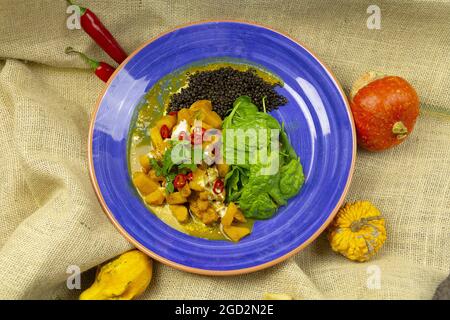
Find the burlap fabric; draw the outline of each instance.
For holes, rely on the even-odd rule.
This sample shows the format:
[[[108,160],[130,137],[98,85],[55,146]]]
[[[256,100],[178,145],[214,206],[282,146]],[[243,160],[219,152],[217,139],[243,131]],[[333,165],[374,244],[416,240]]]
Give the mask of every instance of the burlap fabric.
[[[439,283],[448,275],[450,263],[450,78],[450,3],[446,1],[293,1],[120,1],[80,1],[100,17],[128,52],[159,33],[188,22],[210,19],[241,19],[269,25],[302,41],[326,62],[347,90],[358,75],[371,69],[405,77],[417,88],[421,101],[421,114],[413,134],[404,144],[386,152],[374,154],[358,150],[355,174],[347,200],[368,199],[378,206],[387,219],[388,239],[380,254],[369,263],[354,263],[332,252],[323,234],[305,250],[278,266],[248,275],[220,278],[193,275],[156,263],[153,282],[142,298],[149,299],[188,298],[237,299],[259,299],[265,291],[289,294],[298,299],[331,298],[407,298],[430,299]],[[89,180],[87,164],[87,141],[89,120],[97,98],[104,86],[78,58],[64,55],[64,47],[71,45],[97,58],[112,62],[83,31],[66,29],[66,1],[1,0],[0,5],[0,284],[0,298],[27,299],[61,299],[77,297],[80,291],[66,289],[67,266],[78,265],[84,272],[132,247],[109,222],[98,204]],[[376,3],[381,9],[381,30],[369,30],[366,25],[367,7]],[[366,283],[374,267],[381,272],[381,288],[372,288]],[[91,280],[89,274],[83,274],[84,285]]]

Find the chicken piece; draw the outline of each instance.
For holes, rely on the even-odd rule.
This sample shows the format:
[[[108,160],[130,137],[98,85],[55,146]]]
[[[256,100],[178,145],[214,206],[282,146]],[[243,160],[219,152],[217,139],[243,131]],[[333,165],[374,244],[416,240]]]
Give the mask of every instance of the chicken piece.
[[[211,224],[219,220],[219,216],[215,210],[211,207],[207,207],[209,208],[204,212],[203,213],[201,217],[202,222],[207,225]]]
[[[199,193],[199,199],[204,200],[208,200],[209,198],[209,193],[207,191],[203,191]]]
[[[193,200],[189,202],[189,206],[190,210],[196,217],[201,218],[203,213],[203,211],[199,209],[198,204],[196,200]]]
[[[201,192],[202,191],[204,190],[205,176],[206,172],[203,170],[198,168],[198,169],[193,172],[193,177],[192,181],[189,182],[189,186],[192,190]]]
[[[166,199],[168,204],[173,204],[171,205],[178,204],[182,204],[187,202],[187,199],[179,192],[175,192],[167,195]]]
[[[191,194],[192,193],[188,183],[186,183],[184,187],[180,190],[181,195],[186,198],[188,198]]]
[[[197,205],[200,211],[206,211],[208,208],[210,204],[209,201],[205,200],[198,199],[197,201]]]

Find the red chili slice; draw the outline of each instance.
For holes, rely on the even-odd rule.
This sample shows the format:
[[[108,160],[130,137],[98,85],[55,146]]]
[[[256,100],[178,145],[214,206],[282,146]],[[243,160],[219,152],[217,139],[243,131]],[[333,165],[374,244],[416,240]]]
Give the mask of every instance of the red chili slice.
[[[189,140],[189,136],[188,135],[185,131],[181,131],[178,137],[178,140],[181,141],[185,140]]]
[[[170,136],[170,130],[167,125],[162,125],[160,129],[160,133],[162,138],[165,139],[169,138]]]
[[[190,172],[186,175],[186,179],[189,181],[192,181],[193,179],[193,174],[194,173]]]
[[[172,111],[168,113],[168,115],[173,116],[177,116],[177,111]]]
[[[175,178],[173,183],[175,188],[177,189],[181,189],[185,186],[186,182],[186,176],[183,174],[178,174]]]
[[[196,145],[201,144],[203,141],[203,136],[206,130],[202,127],[200,131],[200,128],[196,126],[191,134],[191,144]]]
[[[219,194],[223,192],[224,188],[224,183],[221,179],[217,179],[214,183],[213,187],[213,191],[215,194]]]

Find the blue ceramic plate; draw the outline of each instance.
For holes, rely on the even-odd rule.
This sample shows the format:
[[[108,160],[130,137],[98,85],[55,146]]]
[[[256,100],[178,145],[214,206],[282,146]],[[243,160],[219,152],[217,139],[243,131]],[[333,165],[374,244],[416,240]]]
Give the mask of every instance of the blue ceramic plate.
[[[247,23],[225,21],[195,24],[177,29],[152,40],[133,53],[117,70],[108,83],[105,91],[99,101],[91,125],[89,144],[90,172],[94,187],[103,208],[111,220],[121,233],[137,247],[155,259],[179,269],[202,274],[223,275],[251,272],[270,266],[287,258],[302,249],[317,237],[332,219],[342,202],[349,185],[355,161],[355,134],[351,114],[345,97],[338,83],[331,73],[308,49],[284,35],[267,28]],[[170,227],[149,212],[134,190],[128,170],[127,143],[132,119],[135,110],[144,94],[162,77],[182,67],[202,60],[222,57],[243,59],[262,66],[282,79],[286,85],[278,91],[289,99],[289,103],[271,114],[280,121],[284,121],[286,130],[292,144],[301,159],[306,177],[305,183],[299,194],[282,207],[272,219],[255,222],[252,234],[237,243],[201,239],[184,234]]]

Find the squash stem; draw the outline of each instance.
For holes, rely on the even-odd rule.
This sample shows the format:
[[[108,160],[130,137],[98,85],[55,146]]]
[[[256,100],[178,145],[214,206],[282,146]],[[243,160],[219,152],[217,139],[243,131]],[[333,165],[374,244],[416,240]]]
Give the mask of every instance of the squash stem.
[[[356,221],[352,222],[350,228],[352,232],[357,232],[363,227],[367,225],[371,221],[377,220],[381,219],[381,216],[371,216],[373,217],[362,218]]]
[[[397,139],[402,139],[406,137],[408,133],[408,129],[407,128],[402,121],[399,121],[393,124],[392,131],[395,136],[396,134]]]

